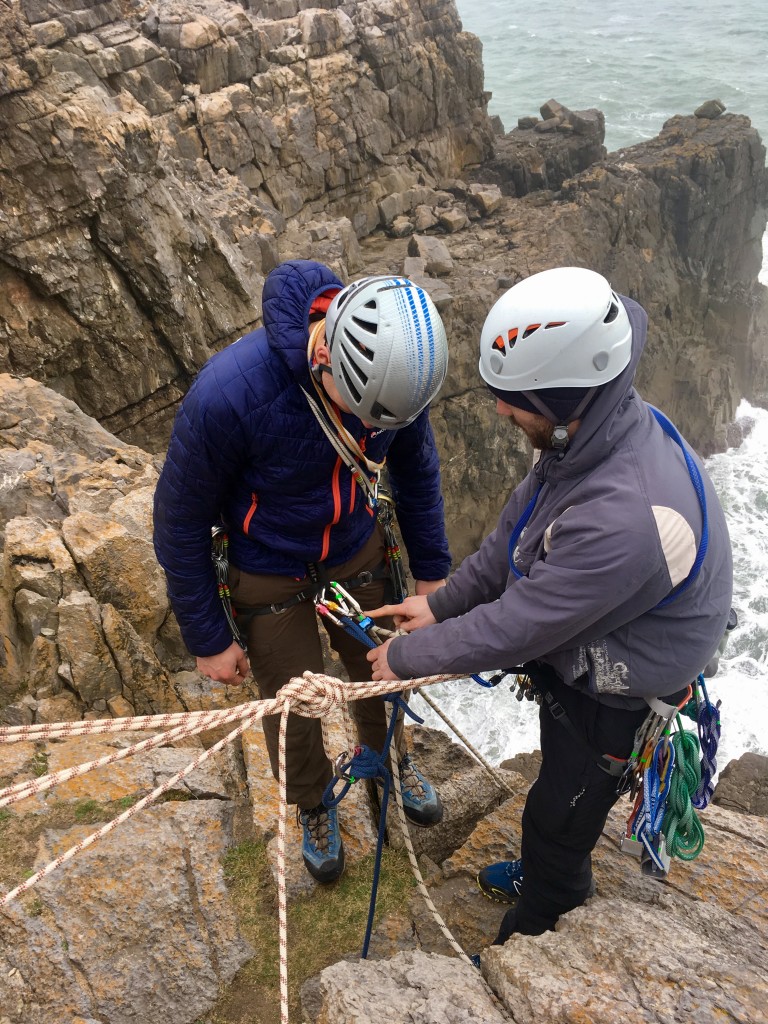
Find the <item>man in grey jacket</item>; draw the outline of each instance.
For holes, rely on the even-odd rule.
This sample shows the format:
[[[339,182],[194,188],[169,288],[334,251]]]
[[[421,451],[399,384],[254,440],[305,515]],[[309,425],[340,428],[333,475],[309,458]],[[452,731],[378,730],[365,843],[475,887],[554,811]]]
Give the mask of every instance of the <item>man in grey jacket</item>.
[[[525,665],[543,698],[540,712],[542,767],[525,803],[520,859],[491,865],[480,873],[478,884],[493,899],[517,904],[505,916],[496,943],[503,943],[512,933],[537,934],[552,928],[560,915],[584,902],[592,888],[591,855],[617,794],[617,782],[652,697],[676,704],[716,651],[726,629],[732,594],[731,549],[723,511],[704,466],[667,420],[639,397],[632,384],[646,337],[647,315],[637,303],[612,291],[606,279],[589,270],[568,267],[532,275],[506,292],[490,311],[481,336],[480,374],[498,400],[497,411],[522,429],[537,450],[533,468],[511,495],[494,530],[439,591],[384,608],[409,635],[396,637],[369,654],[374,679],[409,679],[436,673],[468,673]]]

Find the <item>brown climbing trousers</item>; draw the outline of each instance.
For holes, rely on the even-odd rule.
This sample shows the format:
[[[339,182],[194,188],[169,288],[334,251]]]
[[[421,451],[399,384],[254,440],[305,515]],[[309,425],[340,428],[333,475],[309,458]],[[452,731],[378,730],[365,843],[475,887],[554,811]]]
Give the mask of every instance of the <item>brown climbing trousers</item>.
[[[309,580],[282,576],[250,574],[230,565],[229,578],[233,604],[242,611],[250,665],[262,699],[271,699],[286,682],[306,671],[325,672],[318,626],[319,622],[312,600],[302,601],[279,613],[248,615],[246,610],[282,604],[308,588]],[[288,721],[286,751],[287,799],[303,809],[311,809],[320,803],[325,789],[333,774],[332,766],[324,751],[320,721],[291,714]],[[386,734],[386,702],[379,696],[352,702],[350,708],[357,727],[359,742],[381,752]],[[339,654],[351,681],[371,680],[371,667],[366,658],[368,648],[335,625],[324,620],[333,649]],[[362,549],[350,560],[327,570],[333,580],[342,581],[355,578],[366,570],[372,571],[384,564],[385,552],[382,531],[378,526]],[[365,611],[385,603],[386,579],[377,579],[350,591]],[[278,740],[280,716],[269,716],[262,719],[273,775],[278,778]],[[399,758],[406,752],[401,713],[395,732]],[[379,625],[392,626],[389,622],[379,620]]]

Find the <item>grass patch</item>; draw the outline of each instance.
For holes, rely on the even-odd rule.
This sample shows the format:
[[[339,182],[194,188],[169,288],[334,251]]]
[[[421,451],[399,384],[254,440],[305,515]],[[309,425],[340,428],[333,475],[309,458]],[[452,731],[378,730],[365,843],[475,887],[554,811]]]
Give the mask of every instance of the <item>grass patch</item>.
[[[231,849],[225,861],[225,875],[243,934],[258,953],[242,970],[206,1020],[209,1024],[280,1024],[279,995],[277,893],[270,873],[264,844],[247,842]],[[289,999],[291,1019],[300,1019],[300,989],[304,982],[351,951],[362,949],[368,914],[373,872],[373,855],[348,868],[339,883],[323,887],[288,904]],[[415,883],[405,853],[385,849],[378,894],[375,922],[407,901]]]
[[[138,795],[131,795],[120,798],[114,802],[115,808],[121,813],[128,809],[137,803],[140,798]]]
[[[32,773],[35,777],[41,777],[48,773],[48,753],[44,750],[39,750],[32,757],[30,766]]]
[[[73,807],[74,816],[77,822],[82,823],[92,822],[104,820],[105,816],[106,818],[104,805],[93,799],[86,799],[77,802]]]

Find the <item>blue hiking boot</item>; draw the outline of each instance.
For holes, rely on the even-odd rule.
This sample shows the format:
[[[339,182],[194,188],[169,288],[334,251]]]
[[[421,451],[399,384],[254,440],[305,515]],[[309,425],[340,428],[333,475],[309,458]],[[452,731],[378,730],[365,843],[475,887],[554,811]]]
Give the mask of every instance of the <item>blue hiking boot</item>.
[[[522,859],[511,861],[496,862],[481,870],[477,876],[477,883],[482,893],[495,902],[506,903],[513,903],[519,898],[522,892],[523,876]],[[596,884],[592,877],[586,899],[596,895]]]
[[[517,860],[497,862],[481,870],[477,876],[477,883],[482,893],[495,902],[506,903],[515,902],[521,894],[523,880],[522,859]]]
[[[340,877],[343,872],[345,864],[343,843],[340,835],[336,808],[327,808],[322,804],[310,810],[298,810],[298,820],[303,829],[302,855],[307,870],[317,881],[324,884],[334,881]]]
[[[401,787],[404,810],[407,818],[414,824],[424,827],[429,827],[439,823],[443,816],[443,807],[439,797],[433,786],[426,779],[415,764],[410,754],[406,754],[398,764],[401,783]]]

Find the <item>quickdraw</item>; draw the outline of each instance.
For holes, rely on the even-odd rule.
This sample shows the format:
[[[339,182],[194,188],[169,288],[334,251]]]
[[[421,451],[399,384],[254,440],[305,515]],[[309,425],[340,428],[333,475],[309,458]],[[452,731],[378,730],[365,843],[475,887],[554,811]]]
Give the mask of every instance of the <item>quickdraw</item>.
[[[371,649],[382,644],[388,638],[396,634],[392,631],[379,626],[363,611],[360,605],[340,583],[331,580],[320,592],[315,599],[315,607],[319,616],[330,621]]]
[[[229,568],[228,551],[229,540],[225,528],[220,525],[216,525],[211,529],[212,541],[211,552],[218,592],[227,621],[235,641],[245,650],[246,645],[235,620],[235,614],[232,602],[228,579]]]
[[[639,857],[643,873],[659,879],[667,878],[672,856],[684,860],[694,860],[704,847],[704,832],[696,811],[707,807],[714,790],[713,778],[716,771],[716,755],[720,732],[719,706],[709,701],[704,680],[701,674],[690,688],[685,700],[677,706],[663,705],[657,701],[636,735],[633,751],[620,784],[621,792],[626,792],[634,802],[620,846],[623,851]],[[698,734],[684,728],[681,714],[696,718]]]
[[[405,569],[399,544],[394,530],[395,512],[393,499],[388,495],[377,489],[375,506],[378,520],[383,529],[385,537],[385,553],[386,563],[389,569],[393,591],[392,603],[401,603],[408,595],[408,588]]]

